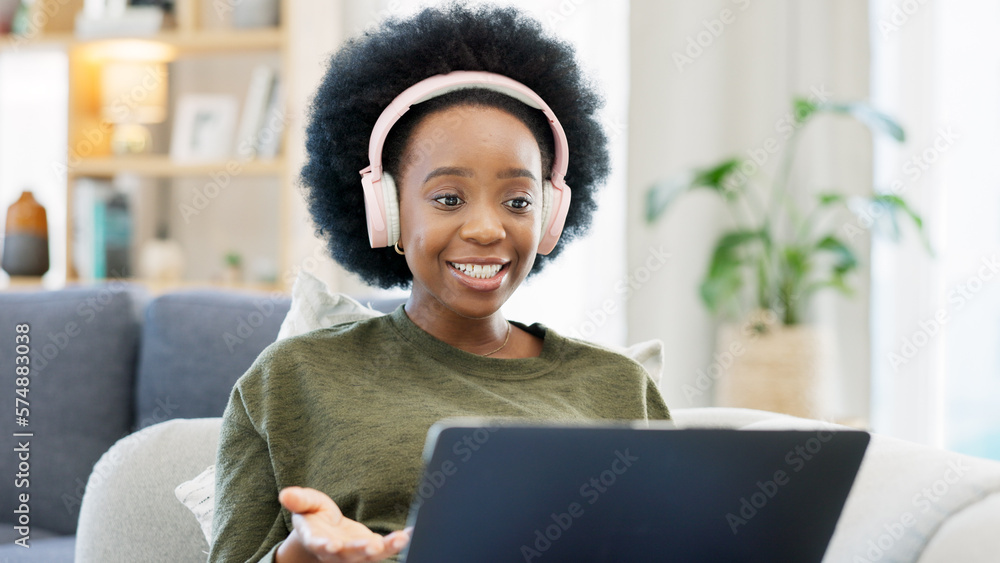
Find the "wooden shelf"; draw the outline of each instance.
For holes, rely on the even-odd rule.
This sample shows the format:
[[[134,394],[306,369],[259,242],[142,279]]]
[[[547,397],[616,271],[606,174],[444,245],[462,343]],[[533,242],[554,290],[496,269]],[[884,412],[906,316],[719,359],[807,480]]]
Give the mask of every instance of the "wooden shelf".
[[[282,45],[284,40],[283,31],[279,28],[263,28],[259,29],[206,31],[195,33],[183,33],[166,31],[148,40],[160,42],[176,47],[182,54],[190,55],[204,53],[253,50],[258,49],[262,50],[279,49]]]
[[[0,51],[4,51],[43,46],[58,46],[65,49],[81,47],[90,48],[99,48],[102,43],[125,40],[133,40],[148,41],[168,45],[175,48],[179,54],[187,56],[200,54],[223,53],[231,51],[264,50],[276,50],[282,47],[284,40],[283,30],[279,28],[258,28],[256,29],[210,30],[194,32],[184,32],[173,30],[166,30],[156,34],[145,36],[112,37],[88,39],[78,39],[71,33],[61,33],[39,34],[31,38],[23,39],[10,35],[0,35]]]
[[[285,161],[281,158],[266,160],[254,160],[242,161],[235,159],[224,161],[214,161],[194,164],[178,164],[165,155],[153,155],[149,156],[115,157],[87,158],[68,169],[72,176],[108,177],[127,172],[156,177],[169,178],[204,176],[225,171],[232,175],[249,176],[279,176],[285,172]]]
[[[128,278],[85,281],[69,277],[65,282],[43,283],[42,277],[10,277],[6,282],[0,281],[0,292],[15,291],[38,291],[63,289],[71,287],[84,287],[104,284],[110,282],[119,282],[141,286],[152,295],[158,295],[181,290],[210,289],[244,292],[279,293],[288,293],[278,283],[252,282],[229,283],[221,281],[203,281],[183,280],[167,282],[140,278]]]
[[[110,148],[110,137],[102,113],[102,71],[110,61],[154,61],[158,64],[190,58],[219,57],[220,61],[205,61],[212,64],[233,60],[237,68],[250,68],[254,58],[266,58],[288,86],[294,83],[296,58],[292,47],[308,46],[305,52],[327,51],[333,47],[326,40],[338,34],[322,26],[323,18],[315,14],[338,14],[340,9],[322,0],[279,0],[279,26],[263,28],[229,28],[214,10],[213,0],[173,0],[174,11],[167,28],[151,35],[93,38],[79,38],[74,32],[76,15],[82,10],[85,0],[33,0],[30,21],[45,19],[34,35],[23,37],[0,33],[0,54],[45,50],[63,51],[68,61],[67,147],[68,165],[65,194],[65,278],[59,281],[65,284],[88,284],[74,277],[74,219],[73,214],[74,186],[79,178],[107,179],[126,172],[145,178],[177,179],[182,178],[207,178],[224,173],[233,176],[265,178],[279,188],[278,222],[275,237],[279,240],[276,270],[283,273],[289,269],[292,244],[288,234],[294,197],[292,168],[300,165],[302,147],[296,138],[294,147],[286,129],[280,155],[273,159],[244,161],[236,157],[186,164],[174,162],[167,154],[126,156],[112,155]],[[244,284],[234,287],[215,282],[172,282],[165,285],[143,280],[128,280],[149,287],[155,292],[190,286],[229,287],[233,289],[271,290],[282,287],[285,277],[281,277],[273,284]],[[0,290],[40,287],[42,281],[35,279],[6,280],[0,274]],[[300,29],[314,30],[311,37],[289,32],[294,21]],[[37,14],[58,3],[56,13]],[[298,106],[285,105],[290,114],[301,112]],[[209,277],[207,272],[191,273],[198,277]],[[251,55],[248,60],[241,60],[244,53]],[[207,84],[217,77],[206,77]]]
[[[67,49],[74,41],[74,37],[72,33],[50,33],[48,34],[38,34],[31,38],[24,38],[11,34],[0,34],[0,52],[17,51],[23,48],[27,49],[52,46],[56,46],[62,49]]]

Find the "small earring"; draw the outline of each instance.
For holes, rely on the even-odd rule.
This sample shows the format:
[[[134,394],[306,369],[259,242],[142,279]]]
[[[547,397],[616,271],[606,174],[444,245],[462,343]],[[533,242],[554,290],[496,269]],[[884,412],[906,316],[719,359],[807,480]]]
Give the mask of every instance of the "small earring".
[[[399,241],[396,241],[393,246],[394,249],[396,253],[400,255],[404,255],[405,253],[403,249],[399,246]]]

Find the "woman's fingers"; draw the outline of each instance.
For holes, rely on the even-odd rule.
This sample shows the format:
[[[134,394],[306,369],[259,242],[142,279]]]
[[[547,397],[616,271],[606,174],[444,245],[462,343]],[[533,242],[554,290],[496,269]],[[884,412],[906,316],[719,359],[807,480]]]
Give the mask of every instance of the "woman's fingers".
[[[306,549],[323,559],[323,554],[334,555],[338,561],[378,561],[400,552],[408,543],[413,528],[393,532],[384,537],[372,531],[360,523],[344,517],[336,503],[321,491],[303,487],[286,487],[279,494],[279,502],[292,513],[292,523]]]
[[[412,528],[406,528],[406,529],[393,532],[384,537],[384,542],[393,553],[399,553],[409,542],[412,531]]]
[[[312,488],[292,486],[284,488],[279,494],[279,502],[291,512],[300,514],[323,513],[329,514],[334,521],[343,516],[338,506],[324,493]]]

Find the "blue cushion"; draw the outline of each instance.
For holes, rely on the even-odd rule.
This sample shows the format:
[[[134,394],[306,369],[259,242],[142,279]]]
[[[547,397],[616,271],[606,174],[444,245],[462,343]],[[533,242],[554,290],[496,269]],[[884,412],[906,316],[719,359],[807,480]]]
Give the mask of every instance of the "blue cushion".
[[[40,538],[36,539],[34,529],[28,549],[12,544],[0,545],[0,561],[6,562],[31,563],[70,563],[74,562],[75,536],[60,536]]]
[[[168,294],[154,299],[147,308],[135,391],[136,429],[175,418],[200,418],[222,416],[234,383],[252,364],[261,351],[275,340],[290,305],[290,298],[280,295],[224,292],[219,290],[198,290]]]
[[[8,457],[2,462],[6,472],[11,469],[17,443],[28,441],[29,489],[15,487],[15,475],[8,473],[0,482],[0,506],[13,507],[19,493],[29,493],[30,522],[32,529],[46,529],[59,534],[71,534],[75,532],[84,487],[94,463],[113,444],[131,430],[131,392],[140,330],[137,312],[143,301],[140,291],[119,281],[108,285],[51,292],[20,292],[0,293],[0,364],[5,375],[0,390],[0,401],[9,417],[15,404],[15,381],[10,377],[15,361],[16,326],[26,322],[30,327],[30,375],[27,395],[30,425],[18,429],[34,433],[30,438],[12,437],[12,431],[0,433],[0,449]],[[10,509],[0,514],[0,528],[8,528],[14,515]]]

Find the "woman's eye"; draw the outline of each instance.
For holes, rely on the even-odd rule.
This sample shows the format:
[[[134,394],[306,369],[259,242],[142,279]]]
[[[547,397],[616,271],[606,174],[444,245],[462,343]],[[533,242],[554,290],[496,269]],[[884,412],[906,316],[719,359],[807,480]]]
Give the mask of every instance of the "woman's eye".
[[[459,205],[462,201],[458,196],[454,195],[446,195],[435,198],[435,201],[445,206],[449,207],[453,207]]]
[[[531,204],[530,200],[523,198],[515,198],[505,203],[512,208],[518,210],[526,210]]]

